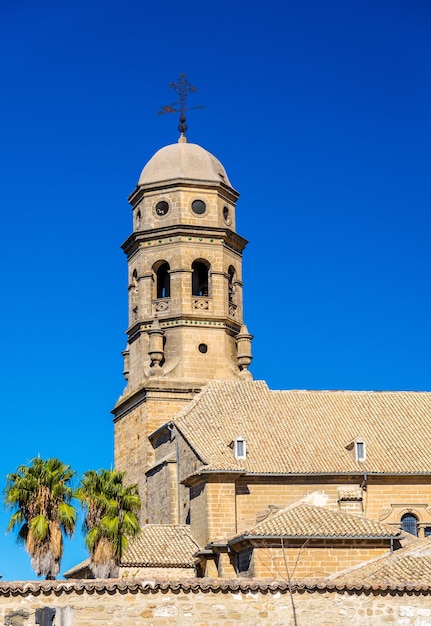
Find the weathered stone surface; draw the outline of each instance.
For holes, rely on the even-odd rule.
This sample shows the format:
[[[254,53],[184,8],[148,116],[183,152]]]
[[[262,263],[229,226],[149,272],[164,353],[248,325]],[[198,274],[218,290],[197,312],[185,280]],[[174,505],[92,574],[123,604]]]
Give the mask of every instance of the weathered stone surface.
[[[76,583],[1,583],[0,588],[0,624],[34,626],[36,610],[48,607],[56,608],[55,626],[89,626],[95,624],[106,626],[129,626],[132,619],[134,626],[174,626],[236,626],[240,625],[267,626],[293,626],[293,601],[299,626],[385,626],[392,624],[399,626],[431,626],[431,588],[406,591],[377,589],[373,590],[333,589],[317,586],[295,590],[291,596],[285,585],[274,583],[251,581],[249,587],[244,585],[240,588],[231,582],[221,584],[207,579],[205,582],[189,579],[189,587],[174,582],[159,584],[155,581],[119,581]],[[63,619],[57,625],[57,615]]]

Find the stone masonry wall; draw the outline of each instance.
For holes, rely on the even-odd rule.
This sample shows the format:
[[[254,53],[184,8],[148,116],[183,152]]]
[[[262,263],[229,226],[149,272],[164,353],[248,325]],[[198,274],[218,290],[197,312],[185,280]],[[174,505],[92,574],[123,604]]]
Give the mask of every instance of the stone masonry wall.
[[[288,478],[284,480],[278,477],[274,478],[241,480],[237,482],[235,503],[237,514],[237,532],[241,532],[255,525],[258,518],[263,515],[270,505],[284,508],[314,494],[320,494],[326,501],[326,506],[334,510],[340,510],[339,499],[340,489],[359,489],[359,483],[353,481],[349,483],[341,478],[340,482],[324,478],[309,480],[305,478]],[[356,514],[361,514],[369,518],[386,522],[392,508],[402,504],[418,516],[419,521],[431,526],[431,514],[426,511],[431,505],[431,487],[428,477],[413,476],[404,478],[384,477],[372,477],[368,479],[367,488],[362,493],[363,501],[350,508]],[[405,509],[399,508],[398,515],[393,515],[390,519],[391,523],[400,523],[401,516]],[[423,509],[414,505],[422,505]]]
[[[293,626],[292,600],[295,606],[298,626],[387,626],[391,624],[398,626],[431,626],[431,590],[401,593],[397,591],[369,590],[365,593],[346,589],[340,591],[315,587],[303,588],[290,594],[286,585],[253,583],[243,587],[227,584],[218,586],[215,581],[208,580],[196,585],[192,578],[187,587],[178,582],[159,585],[155,581],[137,582],[98,582],[6,583],[0,584],[0,624],[19,626],[35,625],[35,610],[49,607],[55,609],[54,626],[128,626],[132,623],[136,626],[251,626]]]
[[[378,557],[389,554],[388,547],[367,547],[367,545],[356,545],[353,541],[334,543],[325,547],[311,547],[293,548],[287,547],[283,550],[279,548],[267,548],[257,542],[253,554],[251,565],[251,575],[257,577],[287,579],[288,575],[300,578],[314,577],[312,578],[326,577]]]

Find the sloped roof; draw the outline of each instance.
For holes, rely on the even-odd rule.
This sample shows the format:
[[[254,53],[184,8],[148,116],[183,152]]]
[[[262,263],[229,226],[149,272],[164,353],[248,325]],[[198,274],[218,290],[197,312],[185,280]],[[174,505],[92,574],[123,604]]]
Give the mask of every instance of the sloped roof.
[[[149,524],[143,526],[139,534],[129,545],[121,561],[120,566],[135,567],[193,567],[194,563],[193,555],[200,548],[191,536],[189,527],[184,525],[165,525]]]
[[[431,446],[431,393],[419,392],[299,391],[271,391],[263,381],[211,381],[201,392],[173,421],[203,462],[202,471],[234,471],[252,473],[313,474],[335,473],[348,474],[364,473],[407,474],[431,474],[430,452]],[[239,436],[246,437],[247,455],[245,460],[235,459],[231,444]],[[354,451],[346,448],[359,438],[366,443],[366,461],[356,462]]]
[[[397,550],[389,555],[374,560],[332,576],[331,580],[345,584],[353,584],[358,583],[364,585],[386,584],[391,585],[399,585],[404,584],[415,585],[428,584],[431,579],[431,536],[412,543],[404,548]]]
[[[372,520],[319,506],[304,504],[296,504],[280,511],[271,517],[257,524],[251,529],[242,533],[241,538],[252,539],[257,537],[264,538],[278,537],[301,538],[347,538],[356,539],[363,538],[372,539],[377,538],[400,537],[399,529]],[[229,542],[234,543],[237,538]]]
[[[93,577],[90,567],[91,559],[87,558],[69,569],[63,574],[66,579],[80,579],[84,578]]]

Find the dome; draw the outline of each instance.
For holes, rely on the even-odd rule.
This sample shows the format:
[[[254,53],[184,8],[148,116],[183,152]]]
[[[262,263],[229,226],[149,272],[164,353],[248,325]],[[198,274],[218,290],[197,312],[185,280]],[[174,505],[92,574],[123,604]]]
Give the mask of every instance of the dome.
[[[151,158],[142,171],[138,182],[138,186],[158,183],[176,179],[183,179],[218,183],[223,182],[230,186],[231,185],[224,168],[218,159],[199,145],[182,141],[162,148]]]

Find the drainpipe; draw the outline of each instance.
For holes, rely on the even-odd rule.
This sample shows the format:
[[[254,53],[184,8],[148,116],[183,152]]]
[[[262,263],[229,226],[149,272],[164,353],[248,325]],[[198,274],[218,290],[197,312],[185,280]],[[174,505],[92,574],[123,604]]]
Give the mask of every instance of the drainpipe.
[[[177,479],[177,523],[179,524],[181,523],[180,518],[180,503],[181,499],[180,484],[179,461],[179,452],[178,439],[177,435],[174,431],[174,427],[171,422],[167,427],[170,432],[172,433],[175,438],[176,459]]]

